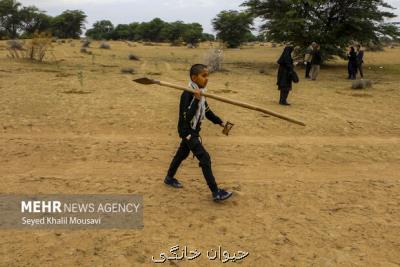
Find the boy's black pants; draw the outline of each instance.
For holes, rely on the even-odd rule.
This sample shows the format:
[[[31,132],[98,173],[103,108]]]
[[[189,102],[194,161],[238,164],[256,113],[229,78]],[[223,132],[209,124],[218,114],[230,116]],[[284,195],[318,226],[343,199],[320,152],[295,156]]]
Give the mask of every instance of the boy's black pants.
[[[211,167],[211,161],[210,157],[208,153],[205,149],[200,141],[199,137],[192,136],[189,140],[183,138],[177,151],[170,165],[167,175],[170,177],[174,177],[182,161],[186,159],[189,155],[190,151],[192,151],[194,155],[199,161],[199,165],[202,169],[203,174],[211,191],[214,192],[218,190],[214,175],[213,175]]]

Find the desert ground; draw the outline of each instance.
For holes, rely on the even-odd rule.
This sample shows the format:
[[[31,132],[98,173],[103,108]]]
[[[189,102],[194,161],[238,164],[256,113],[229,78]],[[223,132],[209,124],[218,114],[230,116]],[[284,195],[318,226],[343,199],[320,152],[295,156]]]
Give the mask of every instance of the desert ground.
[[[98,49],[99,43],[91,43],[93,55],[80,53],[80,41],[53,43],[52,53],[47,55],[43,64],[9,58],[6,41],[0,41],[0,193],[39,194],[142,194],[144,199],[144,228],[140,230],[0,230],[0,266],[152,266],[152,260],[175,245],[206,251],[220,246],[230,251],[247,251],[250,255],[243,260],[226,265],[257,266],[400,266],[400,89],[400,48],[387,48],[381,52],[365,52],[365,76],[373,82],[373,88],[352,91],[345,61],[336,60],[323,67],[317,81],[302,80],[294,88],[288,100],[293,105],[286,107],[277,104],[278,94],[276,86],[277,59],[283,48],[257,45],[224,51],[224,71],[210,75],[209,92],[260,106],[304,121],[308,126],[302,127],[270,116],[208,99],[211,109],[224,120],[232,121],[235,125],[229,136],[222,135],[221,128],[209,122],[203,122],[202,139],[212,158],[213,170],[220,187],[234,191],[233,197],[223,203],[214,203],[197,161],[190,156],[178,171],[177,177],[184,185],[183,189],[175,190],[162,184],[166,171],[180,141],[177,132],[179,91],[157,86],[145,86],[133,83],[132,79],[146,76],[182,85],[187,85],[189,65],[201,62],[210,49],[207,43],[198,48],[172,47],[167,44],[150,46],[139,43],[110,42],[111,50]],[[202,258],[191,261],[171,261],[164,264],[175,266],[217,266],[223,263]],[[133,67],[134,75],[120,73],[123,67]],[[129,61],[128,53],[136,54],[141,61]],[[303,77],[304,69],[297,67],[299,77]]]

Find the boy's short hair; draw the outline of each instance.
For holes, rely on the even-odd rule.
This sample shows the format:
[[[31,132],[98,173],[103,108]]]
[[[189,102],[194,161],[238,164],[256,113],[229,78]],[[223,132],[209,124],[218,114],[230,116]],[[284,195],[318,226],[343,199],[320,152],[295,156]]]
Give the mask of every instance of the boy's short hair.
[[[203,64],[194,64],[190,69],[190,76],[191,78],[194,74],[195,76],[200,74],[203,70],[207,69],[207,66]]]

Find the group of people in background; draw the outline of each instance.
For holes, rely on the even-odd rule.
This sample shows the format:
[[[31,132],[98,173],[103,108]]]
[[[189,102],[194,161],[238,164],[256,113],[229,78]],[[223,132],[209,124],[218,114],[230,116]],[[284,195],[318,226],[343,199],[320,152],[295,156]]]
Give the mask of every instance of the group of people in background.
[[[347,55],[348,59],[348,79],[355,80],[358,72],[360,73],[360,77],[363,78],[363,63],[364,63],[363,59],[364,55],[364,51],[362,50],[360,45],[356,45],[356,49],[352,46],[351,46]]]
[[[292,44],[287,44],[282,54],[277,62],[279,65],[277,80],[278,89],[280,92],[280,97],[279,104],[284,105],[290,105],[287,101],[288,95],[292,88],[292,82],[298,82],[298,76],[294,69],[295,64],[292,55],[294,48]],[[320,45],[314,42],[306,49],[304,58],[305,70],[305,79],[316,80],[319,73],[322,62],[322,57],[320,51]],[[357,45],[355,49],[352,45],[347,55],[348,59],[348,79],[355,80],[358,72],[359,72],[362,79],[364,77],[363,72],[363,64],[364,52],[361,48],[361,45]]]

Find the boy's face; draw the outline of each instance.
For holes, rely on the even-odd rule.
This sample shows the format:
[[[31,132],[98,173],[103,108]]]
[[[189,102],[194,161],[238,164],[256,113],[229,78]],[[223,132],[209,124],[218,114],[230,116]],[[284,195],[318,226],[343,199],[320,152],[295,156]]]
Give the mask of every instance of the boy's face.
[[[192,81],[196,83],[199,87],[200,88],[205,88],[208,82],[209,71],[205,67],[202,72],[197,75],[192,75],[191,77]]]

